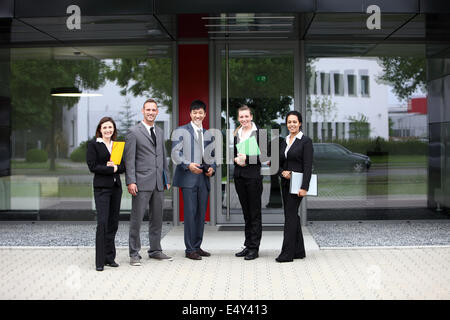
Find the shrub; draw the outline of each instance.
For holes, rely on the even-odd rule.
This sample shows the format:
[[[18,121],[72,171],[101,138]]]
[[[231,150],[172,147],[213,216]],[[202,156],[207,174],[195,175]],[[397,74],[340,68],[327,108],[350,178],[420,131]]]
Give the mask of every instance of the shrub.
[[[76,162],[85,162],[86,160],[87,142],[88,141],[85,141],[81,143],[80,144],[77,148],[76,147],[70,155],[70,157],[71,161]]]
[[[367,152],[385,152],[391,155],[428,155],[428,143],[413,139],[401,141],[388,141],[381,139],[360,139],[340,140],[328,141],[330,142],[337,143],[342,145],[346,148],[353,152],[364,154],[367,154]]]
[[[27,151],[26,156],[26,162],[46,162],[48,159],[48,155],[46,151],[45,150],[37,149],[31,149]]]

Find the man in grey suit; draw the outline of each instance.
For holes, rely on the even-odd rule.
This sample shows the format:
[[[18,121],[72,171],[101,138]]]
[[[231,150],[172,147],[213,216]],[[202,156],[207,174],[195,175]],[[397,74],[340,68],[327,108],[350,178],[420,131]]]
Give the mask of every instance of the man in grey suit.
[[[129,246],[130,264],[134,266],[141,266],[139,252],[141,248],[140,235],[140,229],[145,211],[149,206],[149,241],[150,247],[148,251],[149,257],[161,260],[172,259],[162,252],[161,243],[161,236],[163,212],[163,194],[165,185],[170,189],[168,167],[164,145],[163,132],[159,127],[155,126],[155,120],[158,113],[158,107],[156,101],[152,99],[148,99],[144,103],[142,110],[143,117],[143,121],[131,128],[127,134],[126,139],[124,154],[126,166],[126,183],[128,187],[128,191],[132,196],[132,208],[130,217]]]
[[[206,107],[205,103],[199,100],[194,100],[190,107],[190,112],[191,122],[175,130],[172,136],[173,143],[172,152],[172,156],[177,165],[174,176],[173,185],[181,188],[182,192],[184,207],[184,239],[186,248],[185,253],[187,258],[195,260],[200,260],[204,257],[210,256],[211,254],[201,249],[201,245],[203,237],[206,209],[207,211],[208,196],[210,189],[210,183],[209,178],[214,175],[216,169],[214,148],[209,146],[213,141],[211,134],[202,127],[202,123],[206,116]],[[210,158],[208,154],[208,149],[212,150]]]

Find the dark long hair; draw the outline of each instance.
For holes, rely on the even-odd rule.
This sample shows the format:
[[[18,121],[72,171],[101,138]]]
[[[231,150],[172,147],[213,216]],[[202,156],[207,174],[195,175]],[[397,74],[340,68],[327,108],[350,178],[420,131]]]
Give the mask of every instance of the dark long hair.
[[[291,115],[295,115],[298,119],[299,122],[302,122],[302,117],[301,113],[295,110],[291,110],[293,111],[289,111],[286,115],[285,118],[286,124],[287,122],[287,118]]]
[[[112,123],[114,128],[114,132],[111,138],[112,141],[116,140],[117,136],[117,130],[116,125],[114,121],[111,117],[103,117],[99,122],[99,123],[96,130],[96,138],[102,138],[102,135],[100,130],[103,123],[107,122],[111,122]]]

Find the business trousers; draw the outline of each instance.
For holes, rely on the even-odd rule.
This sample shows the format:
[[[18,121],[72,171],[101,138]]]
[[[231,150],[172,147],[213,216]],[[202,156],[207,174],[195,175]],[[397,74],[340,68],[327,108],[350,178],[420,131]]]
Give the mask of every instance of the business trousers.
[[[280,258],[288,260],[296,258],[302,258],[306,256],[300,220],[298,213],[299,207],[303,198],[289,192],[289,182],[282,181],[282,192],[284,207],[284,215],[285,219],[284,226],[284,236]]]
[[[261,197],[263,189],[262,178],[248,178],[236,177],[234,179],[236,191],[242,208],[245,224],[245,239],[244,246],[249,249],[253,249],[258,250],[259,248],[262,235]]]
[[[181,188],[182,192],[184,209],[184,229],[185,253],[191,253],[197,251],[200,247],[203,239],[205,219],[208,201],[208,196],[209,194],[204,177],[200,176],[195,186],[191,188],[185,187]]]
[[[120,186],[114,184],[113,188],[94,188],[94,196],[97,214],[96,246],[96,267],[103,267],[107,263],[112,263],[116,258],[115,238],[118,228],[122,190]]]
[[[136,196],[132,196],[132,208],[130,216],[129,245],[129,253],[130,257],[135,257],[140,258],[139,252],[141,248],[140,233],[141,224],[146,210],[149,207],[149,243],[150,247],[148,251],[149,256],[150,256],[158,251],[162,251],[161,244],[161,237],[163,213],[163,191],[155,190],[151,191],[138,191]]]

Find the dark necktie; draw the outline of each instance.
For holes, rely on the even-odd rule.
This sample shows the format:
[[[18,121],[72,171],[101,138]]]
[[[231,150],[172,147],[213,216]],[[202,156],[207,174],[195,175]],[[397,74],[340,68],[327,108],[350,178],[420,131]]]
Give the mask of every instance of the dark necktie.
[[[150,130],[152,139],[156,147],[156,137],[154,131],[154,127],[151,127]]]
[[[201,153],[202,163],[203,161],[203,142],[202,129],[198,129],[198,139],[200,146]]]

